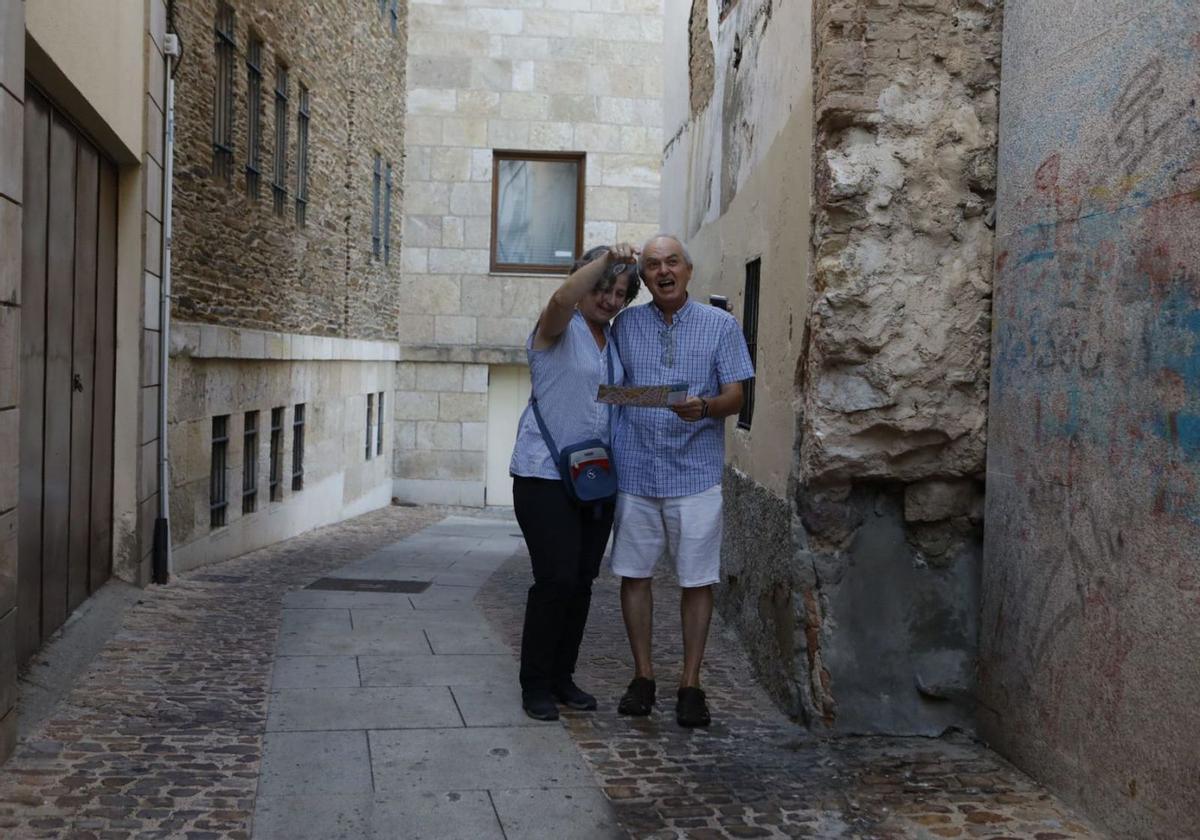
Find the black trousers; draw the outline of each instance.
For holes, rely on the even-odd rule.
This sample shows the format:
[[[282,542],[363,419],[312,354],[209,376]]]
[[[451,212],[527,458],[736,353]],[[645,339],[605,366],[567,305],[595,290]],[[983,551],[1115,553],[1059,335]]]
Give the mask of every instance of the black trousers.
[[[514,477],[513,491],[515,512],[531,557],[534,582],[528,593],[521,648],[520,683],[524,690],[548,688],[559,680],[569,678],[574,672],[590,606],[592,583],[597,576],[613,522],[614,502],[601,506],[598,516],[595,506],[578,506],[568,496],[560,480]]]

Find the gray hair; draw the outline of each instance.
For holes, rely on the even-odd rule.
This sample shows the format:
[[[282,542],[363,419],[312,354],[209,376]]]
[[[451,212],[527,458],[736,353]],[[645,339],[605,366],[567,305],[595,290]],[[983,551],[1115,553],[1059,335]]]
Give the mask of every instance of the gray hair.
[[[646,240],[643,246],[638,262],[639,271],[644,273],[644,256],[646,248],[653,241],[660,238],[664,238],[672,240],[676,242],[685,261],[689,268],[693,268],[693,263],[689,253],[682,240],[674,234],[662,232],[664,233],[658,233]]]

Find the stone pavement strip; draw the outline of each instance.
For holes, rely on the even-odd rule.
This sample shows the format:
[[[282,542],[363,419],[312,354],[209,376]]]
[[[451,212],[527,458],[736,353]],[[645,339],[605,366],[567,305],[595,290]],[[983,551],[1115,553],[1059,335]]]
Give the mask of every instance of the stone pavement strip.
[[[704,675],[715,717],[709,731],[686,732],[674,726],[669,688],[679,656],[677,591],[666,579],[656,587],[660,709],[648,719],[621,719],[614,706],[631,668],[613,581],[606,569],[598,583],[578,680],[602,698],[598,713],[566,713],[562,723],[534,723],[521,713],[514,658],[528,579],[528,557],[512,520],[436,509],[388,508],[147,589],[64,703],[0,770],[0,838],[404,838],[813,837],[1061,840],[1102,836],[1013,767],[969,739],[816,738],[778,713],[752,680],[737,642],[715,622]],[[412,580],[431,584],[421,592],[394,592]]]

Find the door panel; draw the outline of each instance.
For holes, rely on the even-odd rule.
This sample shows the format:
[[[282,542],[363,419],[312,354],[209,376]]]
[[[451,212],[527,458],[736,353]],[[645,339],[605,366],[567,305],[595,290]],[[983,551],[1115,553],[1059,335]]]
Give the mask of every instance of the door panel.
[[[28,85],[26,93],[21,343],[21,427],[17,642],[19,659],[24,662],[90,593],[105,582],[111,569],[111,540],[115,359],[117,169],[42,95]]]
[[[46,266],[50,110],[47,102],[31,90],[27,90],[24,123],[25,138],[23,203],[20,411],[17,656],[22,663],[36,650],[40,642],[42,492],[43,486],[42,443],[44,414]]]
[[[92,418],[94,391],[96,284],[99,157],[88,142],[80,140],[77,146],[75,201],[75,244],[71,381],[71,413],[70,518],[67,590],[67,612],[72,612],[89,594],[89,563],[91,511],[91,468]]]
[[[529,399],[531,387],[528,368],[523,366],[505,366],[489,367],[487,447],[486,505],[509,506],[513,505],[512,492],[512,480],[508,472],[519,419]]]

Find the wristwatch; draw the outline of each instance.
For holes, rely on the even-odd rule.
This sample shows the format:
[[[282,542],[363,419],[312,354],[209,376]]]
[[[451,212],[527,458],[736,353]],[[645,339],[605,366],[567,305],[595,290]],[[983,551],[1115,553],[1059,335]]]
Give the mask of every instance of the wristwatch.
[[[702,404],[702,409],[700,417],[702,419],[709,417],[709,403],[705,398],[701,397],[700,400]]]

